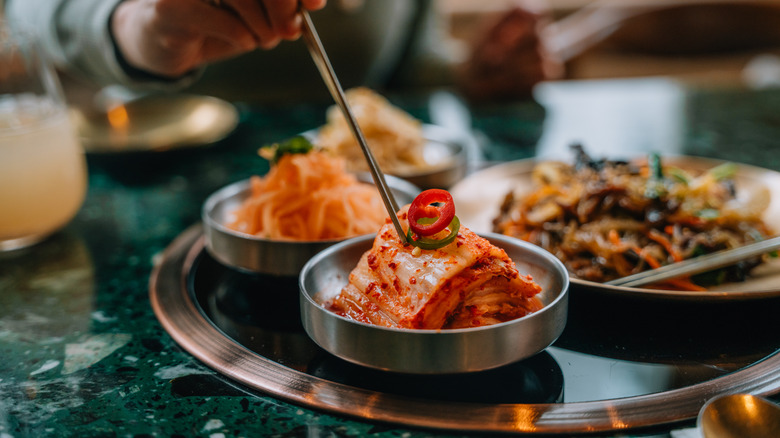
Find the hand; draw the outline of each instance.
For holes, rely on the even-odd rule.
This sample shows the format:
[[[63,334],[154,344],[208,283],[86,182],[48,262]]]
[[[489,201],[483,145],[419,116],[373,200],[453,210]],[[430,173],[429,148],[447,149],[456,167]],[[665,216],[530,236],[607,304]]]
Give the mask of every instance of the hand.
[[[160,76],[174,78],[180,76],[201,65],[235,56],[258,48],[271,49],[284,39],[289,40],[298,38],[300,34],[301,16],[297,13],[299,6],[312,11],[324,7],[326,0],[222,0],[209,3],[204,0],[128,0],[120,3],[112,17],[112,33],[118,48],[127,63],[134,68]]]
[[[458,76],[458,82],[465,95],[472,100],[505,100],[529,97],[534,85],[544,80],[561,78],[563,74],[563,65],[546,51],[542,37],[543,26],[546,18],[544,14],[521,7],[516,7],[503,14],[499,20],[490,27],[472,49],[471,54]]]

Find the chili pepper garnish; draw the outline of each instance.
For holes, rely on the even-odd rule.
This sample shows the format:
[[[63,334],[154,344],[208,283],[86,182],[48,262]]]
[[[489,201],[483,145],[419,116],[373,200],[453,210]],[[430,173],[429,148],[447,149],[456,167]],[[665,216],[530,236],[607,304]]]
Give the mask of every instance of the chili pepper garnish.
[[[413,232],[420,236],[431,236],[441,231],[449,225],[455,214],[455,208],[453,199],[450,193],[445,190],[439,189],[428,189],[419,194],[413,201],[408,210],[408,217],[410,228]],[[432,223],[426,223],[429,221],[420,221],[424,218],[436,218]]]
[[[424,191],[417,196],[411,204],[407,213],[409,228],[407,232],[407,241],[411,244],[422,249],[437,249],[445,246],[454,241],[457,236],[460,226],[459,220],[455,214],[454,202],[449,192],[439,189],[430,189]],[[450,230],[449,234],[440,240],[431,237],[448,228]]]

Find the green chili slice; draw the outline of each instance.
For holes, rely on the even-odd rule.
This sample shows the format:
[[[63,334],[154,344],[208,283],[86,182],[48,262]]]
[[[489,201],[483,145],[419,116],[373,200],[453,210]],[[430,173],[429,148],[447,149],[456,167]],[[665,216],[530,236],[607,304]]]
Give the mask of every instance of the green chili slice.
[[[411,227],[407,232],[407,241],[412,245],[427,250],[439,249],[453,242],[457,236],[460,228],[460,222],[457,216],[453,216],[453,218],[448,226],[450,233],[442,239],[436,239],[425,237],[420,237],[412,232]]]

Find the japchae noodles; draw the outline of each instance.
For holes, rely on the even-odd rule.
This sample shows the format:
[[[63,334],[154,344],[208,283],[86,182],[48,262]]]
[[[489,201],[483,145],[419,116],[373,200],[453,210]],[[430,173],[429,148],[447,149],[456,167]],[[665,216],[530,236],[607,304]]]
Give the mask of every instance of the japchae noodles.
[[[660,156],[652,155],[643,160],[629,161],[594,160],[579,146],[573,146],[577,158],[573,165],[557,162],[542,162],[535,167],[532,176],[535,190],[522,196],[508,193],[494,222],[494,231],[526,240],[547,249],[563,261],[573,276],[586,280],[602,282],[705,254],[735,247],[764,239],[772,233],[761,218],[770,201],[769,191],[764,187],[738,197],[734,177],[736,165],[727,162],[696,175],[681,168],[662,164]],[[762,258],[754,258],[728,268],[690,278],[672,280],[660,287],[690,290],[704,290],[702,286],[742,280],[750,270],[762,262]]]

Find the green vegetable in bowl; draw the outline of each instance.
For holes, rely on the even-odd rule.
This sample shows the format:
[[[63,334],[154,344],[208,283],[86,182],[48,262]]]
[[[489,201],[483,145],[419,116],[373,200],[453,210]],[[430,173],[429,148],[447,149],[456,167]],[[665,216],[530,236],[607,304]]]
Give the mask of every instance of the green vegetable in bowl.
[[[288,154],[306,154],[314,148],[311,142],[305,136],[298,135],[278,143],[261,147],[258,152],[260,156],[271,162],[271,164],[276,164],[283,155]]]

